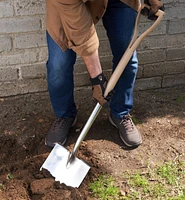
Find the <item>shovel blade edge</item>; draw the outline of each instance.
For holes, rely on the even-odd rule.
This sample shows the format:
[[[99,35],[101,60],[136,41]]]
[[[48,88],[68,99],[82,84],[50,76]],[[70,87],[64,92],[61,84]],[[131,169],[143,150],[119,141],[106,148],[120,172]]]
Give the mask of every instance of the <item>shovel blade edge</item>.
[[[58,144],[56,144],[43,164],[40,169],[41,170],[43,168],[49,171],[51,175],[55,178],[55,181],[59,181],[62,185],[63,182],[65,185],[78,188],[88,172],[90,168],[90,166],[83,161],[79,159],[76,156],[72,164],[68,167],[66,166],[67,164],[68,157],[70,153],[67,149],[62,146]]]

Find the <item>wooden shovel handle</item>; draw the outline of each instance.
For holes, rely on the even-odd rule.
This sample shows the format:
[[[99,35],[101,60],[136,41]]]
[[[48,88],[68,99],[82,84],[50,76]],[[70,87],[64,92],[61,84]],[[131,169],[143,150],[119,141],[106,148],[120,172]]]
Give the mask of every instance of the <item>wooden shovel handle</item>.
[[[131,42],[130,42],[128,47],[118,64],[116,68],[110,78],[107,85],[104,95],[104,97],[106,97],[110,91],[114,88],[121,75],[128,63],[133,53],[134,52],[145,37],[154,30],[161,21],[162,20],[165,13],[161,10],[157,10],[159,11],[154,15],[158,16],[158,17],[152,25],[144,32],[138,37],[137,36],[138,29],[140,16],[141,16],[141,11],[144,7],[150,8],[148,5],[144,4],[142,4],[139,10],[136,20],[134,29],[134,33]]]

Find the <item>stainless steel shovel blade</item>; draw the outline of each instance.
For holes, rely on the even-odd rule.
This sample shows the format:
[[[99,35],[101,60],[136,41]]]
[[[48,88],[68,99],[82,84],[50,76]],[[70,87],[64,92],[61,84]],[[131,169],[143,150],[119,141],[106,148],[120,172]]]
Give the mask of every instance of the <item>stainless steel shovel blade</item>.
[[[44,168],[48,170],[55,179],[55,181],[60,181],[60,183],[64,183],[68,186],[76,187],[78,188],[88,172],[90,168],[90,166],[83,161],[77,158],[76,155],[80,145],[87,133],[93,123],[95,119],[102,107],[98,102],[87,122],[77,140],[73,149],[71,153],[65,148],[62,146],[58,144],[56,144],[43,164],[40,169]]]
[[[62,146],[58,144],[56,144],[51,152],[41,167],[40,170],[42,170],[42,168],[46,169],[50,172],[53,177],[55,177],[55,181],[60,181],[58,182],[63,183],[69,186],[78,188],[88,172],[90,168],[90,166],[81,160],[76,157],[75,158],[73,162],[68,166],[67,165],[68,158],[70,153],[67,149]]]

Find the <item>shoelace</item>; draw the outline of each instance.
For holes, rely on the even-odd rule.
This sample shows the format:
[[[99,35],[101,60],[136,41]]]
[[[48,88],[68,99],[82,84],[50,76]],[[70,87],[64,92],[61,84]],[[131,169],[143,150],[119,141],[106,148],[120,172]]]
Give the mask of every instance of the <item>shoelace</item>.
[[[56,119],[53,125],[53,130],[56,128],[60,128],[60,129],[64,126],[64,122],[67,120],[64,118],[56,118]]]
[[[125,128],[125,129],[129,130],[130,129],[134,129],[134,125],[131,118],[131,115],[125,115],[121,121],[120,124],[123,124]]]

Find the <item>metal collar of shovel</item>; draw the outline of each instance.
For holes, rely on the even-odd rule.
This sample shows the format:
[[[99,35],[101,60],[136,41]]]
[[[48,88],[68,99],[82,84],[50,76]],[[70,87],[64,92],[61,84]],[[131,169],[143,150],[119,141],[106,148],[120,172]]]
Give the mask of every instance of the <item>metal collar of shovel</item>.
[[[53,177],[55,177],[55,181],[58,181],[72,187],[76,187],[78,188],[88,172],[90,168],[88,164],[81,160],[76,157],[79,147],[81,143],[87,134],[93,123],[100,111],[102,107],[98,102],[86,123],[76,142],[71,154],[67,149],[60,145],[56,144],[43,164],[40,169],[41,170],[43,168],[48,170]],[[111,90],[114,88],[122,73],[130,59],[133,53],[142,41],[148,34],[154,30],[156,26],[160,23],[164,15],[164,12],[160,10],[156,13],[157,19],[151,26],[151,27],[144,32],[137,38],[137,31],[141,14],[141,10],[145,7],[150,8],[147,4],[142,4],[138,13],[135,24],[134,33],[131,41],[128,47],[117,66],[110,78],[107,85],[104,95],[105,98]]]

